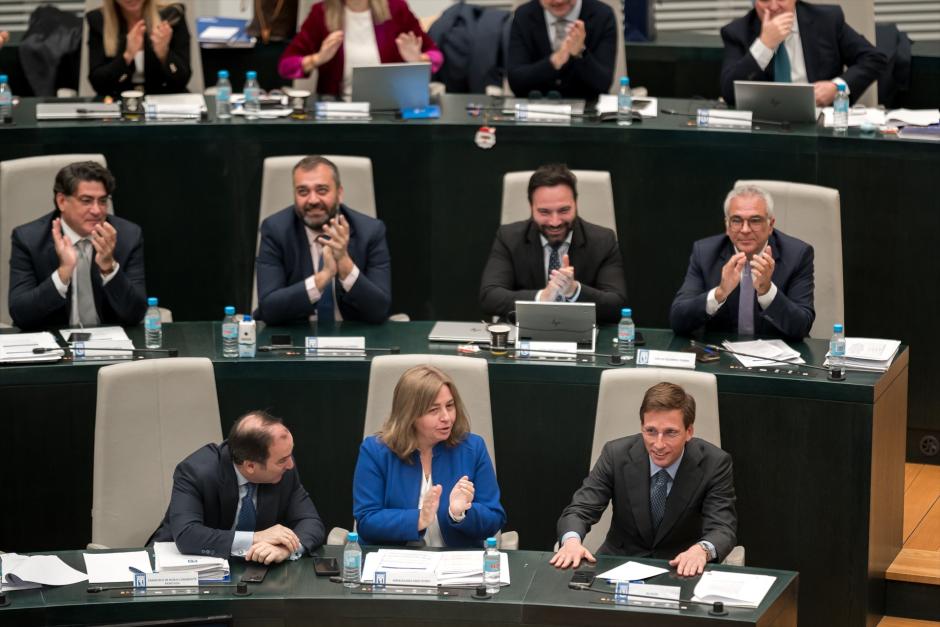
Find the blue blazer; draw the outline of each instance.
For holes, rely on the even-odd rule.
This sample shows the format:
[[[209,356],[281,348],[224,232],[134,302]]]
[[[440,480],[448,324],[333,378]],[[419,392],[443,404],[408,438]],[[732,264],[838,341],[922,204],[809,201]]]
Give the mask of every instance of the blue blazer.
[[[304,283],[305,279],[314,273],[309,245],[302,220],[297,215],[292,205],[265,219],[261,226],[261,242],[256,264],[259,305],[253,316],[272,325],[306,322],[316,310],[317,304],[310,302]],[[360,274],[350,293],[344,290],[337,279],[334,283],[334,296],[344,319],[380,323],[388,319],[391,303],[391,283],[390,256],[386,240],[386,230],[383,222],[341,205],[339,210],[349,223],[350,231],[348,254],[359,269]]]
[[[849,87],[851,102],[857,100],[868,86],[880,76],[887,66],[887,57],[846,23],[840,6],[810,4],[800,1],[796,5],[797,22],[804,55],[808,83],[841,77]],[[752,9],[744,16],[734,20],[720,30],[724,46],[724,58],[721,73],[721,95],[730,104],[734,104],[734,80],[774,81],[773,61],[763,71],[748,50],[761,31],[761,20],[756,11]]]
[[[779,292],[765,311],[754,300],[755,335],[774,336],[797,340],[807,337],[815,318],[814,303],[814,252],[811,245],[775,229],[768,240],[775,263],[772,279]],[[705,311],[707,293],[721,282],[721,269],[734,253],[733,243],[726,235],[716,235],[695,242],[684,282],[675,297],[670,310],[670,323],[676,334],[690,334],[700,328],[710,331],[736,333],[740,290],[735,289],[712,318]]]
[[[60,214],[58,209],[40,218],[14,229],[11,240],[9,308],[14,325],[25,331],[39,330],[68,326],[71,309],[72,282],[65,300],[60,296],[50,276],[60,265],[51,233],[52,223]],[[139,325],[147,309],[145,281],[143,239],[140,226],[115,216],[108,216],[107,221],[118,231],[114,257],[121,267],[107,285],[102,285],[101,275],[92,261],[91,277],[96,309],[101,323],[128,326]]]
[[[481,547],[484,540],[498,532],[506,521],[506,515],[500,503],[500,494],[493,466],[481,437],[471,433],[455,447],[440,442],[433,450],[432,477],[434,484],[443,486],[437,515],[444,542],[449,547]],[[413,454],[411,464],[405,463],[376,436],[369,436],[361,445],[353,482],[354,514],[361,540],[367,544],[401,544],[422,539],[425,532],[418,532],[418,502],[423,479],[420,455],[417,451]],[[460,523],[453,522],[448,513],[449,495],[455,484],[465,474],[474,484],[475,490],[472,505]]]
[[[205,445],[178,464],[175,470],[170,504],[161,524],[148,541],[147,545],[160,541],[174,541],[182,554],[228,557],[235,537],[234,525],[238,502],[238,482],[227,441],[220,445],[212,444]],[[274,484],[258,484],[256,496],[257,504],[256,530],[263,530],[277,524],[292,528],[308,553],[323,544],[326,536],[324,524],[300,480],[296,466],[284,474],[279,482]]]

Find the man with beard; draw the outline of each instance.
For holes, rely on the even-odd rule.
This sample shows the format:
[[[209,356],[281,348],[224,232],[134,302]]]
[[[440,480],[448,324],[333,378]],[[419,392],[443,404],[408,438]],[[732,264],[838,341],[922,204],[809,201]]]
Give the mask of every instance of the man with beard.
[[[598,323],[613,323],[620,319],[620,311],[627,299],[621,256],[615,233],[611,230],[582,220],[577,213],[577,181],[575,176],[563,163],[540,166],[533,174],[528,185],[528,197],[532,212],[530,219],[501,226],[498,230],[482,277],[480,293],[481,307],[486,314],[504,316],[515,309],[515,301],[592,302],[596,304],[596,315]]]
[[[390,258],[383,223],[342,205],[343,192],[339,171],[334,163],[320,156],[307,156],[294,166],[293,175],[295,204],[272,215],[262,223],[260,249],[256,263],[259,306],[254,315],[269,324],[287,324],[317,320],[355,320],[380,323],[388,317],[391,300]]]

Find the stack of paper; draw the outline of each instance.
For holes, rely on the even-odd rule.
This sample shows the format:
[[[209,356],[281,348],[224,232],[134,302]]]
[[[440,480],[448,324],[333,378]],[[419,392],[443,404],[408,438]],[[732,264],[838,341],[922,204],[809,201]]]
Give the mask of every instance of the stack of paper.
[[[774,576],[747,574],[738,572],[718,571],[711,570],[704,573],[694,590],[693,600],[703,602],[710,603],[720,601],[728,606],[757,608],[775,581]]]
[[[894,340],[863,338],[846,338],[846,352],[844,368],[848,370],[871,372],[885,372],[890,366],[900,347],[900,341]],[[824,365],[829,366],[829,352]]]
[[[42,585],[68,585],[87,580],[87,575],[68,566],[58,556],[42,555],[26,556],[13,553],[0,554],[0,568],[4,574],[0,586],[3,591],[36,588]]]
[[[478,586],[482,584],[483,576],[483,551],[427,551],[400,549],[381,549],[367,554],[363,568],[362,581],[368,583],[372,582],[377,571],[386,573],[386,584],[424,586]],[[511,583],[507,555],[500,551],[500,586],[507,586]]]
[[[83,555],[88,575],[88,580],[90,584],[109,583],[129,583],[134,581],[134,573],[131,569],[136,569],[149,575],[152,571],[149,556],[146,551],[134,551],[132,552],[100,553],[84,553]]]
[[[155,542],[154,547],[155,572],[168,573],[196,572],[200,582],[219,581],[226,581],[230,579],[230,568],[228,560],[224,558],[193,555],[184,555],[180,553],[174,542]]]
[[[70,340],[72,333],[88,333],[92,336],[84,342],[84,360],[111,360],[132,359],[134,346],[122,327],[116,326],[84,328],[75,328],[63,329],[59,332],[65,340],[69,342],[74,351],[74,343]]]
[[[64,352],[57,344],[54,336],[46,331],[37,333],[0,334],[0,363],[54,362],[62,359]],[[32,351],[36,348],[52,349],[52,351],[36,354]]]
[[[647,97],[643,98],[632,98],[632,105],[633,112],[638,113],[644,118],[654,118],[658,116],[658,99],[653,97]],[[600,94],[596,106],[596,110],[598,114],[611,113],[616,113],[618,108],[618,94]]]
[[[248,20],[239,18],[208,16],[197,17],[197,27],[198,39],[202,48],[221,48],[225,47],[236,48],[249,48],[254,46],[257,38],[247,35]]]
[[[735,353],[741,353],[733,356],[744,366],[750,368],[756,367],[783,366],[787,363],[798,364],[805,363],[799,353],[787,345],[783,340],[775,339],[771,340],[760,340],[736,342],[731,342],[726,340],[722,343],[723,347]],[[744,356],[745,354],[753,357]]]
[[[902,109],[887,111],[875,108],[868,108],[861,106],[855,106],[849,110],[849,127],[861,126],[865,122],[878,126],[925,126],[940,123],[940,109],[924,109],[920,110]],[[834,117],[833,106],[823,108],[824,121],[825,127],[834,127]]]

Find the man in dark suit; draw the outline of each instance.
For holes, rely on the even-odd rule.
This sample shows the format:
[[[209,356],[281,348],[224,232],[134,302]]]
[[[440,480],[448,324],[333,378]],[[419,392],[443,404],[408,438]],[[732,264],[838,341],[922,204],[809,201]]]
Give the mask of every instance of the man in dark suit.
[[[557,92],[561,97],[595,99],[610,89],[615,68],[617,35],[615,17],[610,7],[598,0],[531,0],[517,8],[512,21],[508,54],[508,79],[510,87],[517,96],[524,97],[535,91],[543,93]]]
[[[528,185],[528,197],[532,212],[530,219],[501,226],[498,230],[482,276],[480,293],[481,307],[487,315],[505,316],[515,309],[515,301],[580,302],[595,302],[597,322],[616,322],[627,299],[620,249],[613,231],[587,222],[578,217],[576,176],[565,166],[558,163],[539,167],[533,174]]]
[[[773,199],[766,190],[755,186],[742,186],[730,191],[725,201],[726,234],[695,241],[686,276],[671,305],[670,324],[677,334],[690,334],[702,327],[707,331],[732,332],[742,335],[766,335],[798,340],[808,336],[814,320],[814,250],[809,244],[774,229]]]
[[[550,562],[558,568],[578,567],[581,560],[596,561],[592,553],[582,546],[581,541],[612,501],[613,513],[609,530],[599,553],[668,559],[681,576],[699,575],[708,561],[724,559],[735,545],[737,524],[731,458],[726,452],[702,440],[694,439],[695,400],[678,385],[663,382],[651,387],[646,393],[640,408],[641,433],[607,442],[596,464],[556,523],[561,546]]]
[[[221,557],[236,556],[266,564],[284,561],[314,550],[325,542],[325,528],[308,494],[301,484],[293,459],[293,440],[290,432],[278,418],[261,411],[253,411],[237,419],[225,442],[203,446],[176,466],[170,504],[163,520],[148,542],[174,541],[181,553]]]
[[[13,230],[11,241],[9,308],[14,325],[25,331],[67,326],[88,326],[101,324],[138,325],[146,312],[143,241],[141,230],[136,224],[108,214],[108,204],[115,185],[113,175],[100,164],[88,161],[69,164],[58,172],[54,184],[54,200],[57,210]]]
[[[720,30],[724,45],[724,59],[721,74],[721,94],[729,104],[734,104],[734,80],[814,83],[817,106],[830,106],[835,98],[838,83],[845,83],[852,102],[858,99],[869,85],[879,77],[887,65],[887,57],[846,23],[840,6],[808,4],[799,0],[756,0],[755,5],[745,16],[734,20]]]
[[[261,244],[256,264],[259,306],[254,316],[272,325],[302,322],[315,318],[319,320],[356,320],[379,323],[388,318],[391,301],[390,257],[383,222],[355,211],[341,204],[343,191],[337,166],[319,155],[301,159],[293,170],[295,205],[284,209],[266,219],[261,226]]]

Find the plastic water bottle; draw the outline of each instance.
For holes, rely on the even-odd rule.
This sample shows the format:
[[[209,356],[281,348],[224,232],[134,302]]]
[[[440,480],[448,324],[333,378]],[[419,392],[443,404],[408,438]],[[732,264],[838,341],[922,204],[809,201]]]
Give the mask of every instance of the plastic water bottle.
[[[239,351],[238,345],[239,341],[239,333],[238,324],[235,319],[235,309],[232,305],[224,308],[224,316],[221,329],[222,341],[222,349],[223,357],[230,358],[238,357]]]
[[[246,74],[246,81],[243,89],[244,103],[244,109],[247,119],[257,119],[260,109],[260,87],[257,81],[257,73],[249,70]]]
[[[242,319],[238,324],[238,357],[253,358],[256,356],[256,324],[250,315],[245,314]]]
[[[148,308],[145,314],[144,320],[145,332],[145,345],[147,349],[161,348],[163,339],[161,314],[158,305],[158,299],[154,297],[148,297]]]
[[[630,88],[630,82],[628,76],[623,76],[620,80],[620,85],[618,95],[617,122],[619,126],[628,126],[632,125],[632,96]]]
[[[834,116],[834,131],[837,133],[846,133],[849,125],[849,98],[847,93],[845,84],[839,83],[837,86],[837,93],[833,104]]]
[[[358,539],[358,533],[349,531],[343,553],[343,585],[348,588],[354,588],[358,587],[361,578],[362,552]]]
[[[229,74],[227,70],[219,70],[216,86],[216,119],[231,119],[231,98],[232,88],[229,79]]]
[[[836,323],[833,328],[833,334],[830,340],[830,348],[829,365],[830,375],[834,378],[841,379],[845,373],[844,367],[845,363],[846,343],[844,332],[844,328],[842,324]]]
[[[635,356],[635,325],[632,319],[632,309],[624,307],[621,311],[621,318],[618,324],[618,350],[624,360],[633,360]]]
[[[0,74],[0,124],[12,122],[12,107],[13,95],[8,80],[7,74]]]
[[[485,546],[483,562],[484,583],[487,594],[495,594],[499,592],[500,588],[500,554],[497,548],[496,538],[490,537],[485,540]]]

